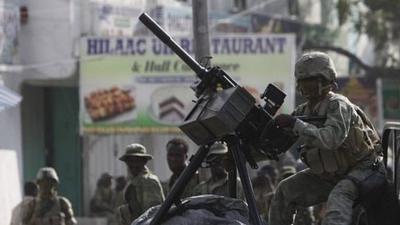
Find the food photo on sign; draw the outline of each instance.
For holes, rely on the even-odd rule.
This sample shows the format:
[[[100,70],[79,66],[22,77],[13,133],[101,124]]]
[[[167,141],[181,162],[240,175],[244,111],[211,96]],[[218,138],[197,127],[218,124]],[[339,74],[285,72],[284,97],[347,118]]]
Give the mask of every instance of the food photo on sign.
[[[87,114],[86,118],[87,122],[122,122],[132,120],[136,118],[135,112],[136,104],[134,92],[134,87],[124,87],[113,86],[106,88],[100,88],[94,89],[87,93],[84,97],[84,102],[85,110]]]

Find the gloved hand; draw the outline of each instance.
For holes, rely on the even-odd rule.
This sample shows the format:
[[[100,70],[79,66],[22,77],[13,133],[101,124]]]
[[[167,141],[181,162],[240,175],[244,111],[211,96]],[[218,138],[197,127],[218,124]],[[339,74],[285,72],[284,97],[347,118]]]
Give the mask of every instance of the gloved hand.
[[[290,115],[286,114],[280,114],[274,118],[275,125],[281,128],[293,128],[296,120],[296,118]]]

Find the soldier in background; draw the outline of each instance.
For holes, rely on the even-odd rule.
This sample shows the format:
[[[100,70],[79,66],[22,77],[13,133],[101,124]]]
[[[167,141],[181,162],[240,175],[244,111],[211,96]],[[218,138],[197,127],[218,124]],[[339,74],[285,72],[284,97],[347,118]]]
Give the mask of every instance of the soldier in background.
[[[129,224],[148,209],[153,206],[160,204],[164,201],[164,196],[160,182],[158,177],[149,170],[146,166],[147,162],[153,158],[150,154],[147,154],[146,148],[140,144],[132,144],[127,146],[125,154],[118,159],[125,162],[131,175],[129,182],[124,192],[124,198],[127,204],[118,207],[117,213],[120,224]]]
[[[114,213],[114,203],[113,205],[114,199],[114,193],[112,189],[112,177],[111,175],[107,173],[103,173],[99,179],[98,178],[97,187],[95,193],[93,197],[90,202],[90,210],[91,216],[96,217],[106,217],[107,219],[109,224],[113,221]]]
[[[59,179],[56,172],[53,168],[49,167],[43,167],[38,171],[37,178],[37,183],[39,187],[39,192],[37,197],[30,201],[27,207],[24,211],[23,224],[30,225],[72,225],[77,223],[74,217],[72,208],[71,204],[68,199],[57,194],[56,188],[59,183]]]
[[[208,156],[206,157],[206,161],[210,164],[211,176],[208,180],[202,182],[195,187],[192,194],[193,195],[213,194],[228,197],[230,197],[229,191],[228,178],[228,173],[230,166],[228,155],[228,148],[226,144],[227,143],[217,142],[211,146]],[[237,187],[238,199],[244,199],[244,195],[243,193],[242,186],[238,178]]]
[[[115,196],[114,198],[113,207],[116,208],[124,204],[124,191],[126,184],[127,186],[127,181],[125,177],[126,176],[118,176],[115,180],[115,186],[114,190]]]
[[[269,178],[274,189],[275,189],[275,187],[278,182],[278,171],[274,165],[269,161],[267,162],[269,163],[261,167],[257,173],[257,176],[264,176],[269,177]]]
[[[188,145],[186,141],[180,138],[173,138],[168,142],[166,146],[167,154],[167,161],[169,168],[173,173],[169,179],[163,185],[164,195],[166,196],[169,192],[176,181],[180,175],[187,166],[188,152]],[[183,198],[190,197],[193,190],[195,186],[199,185],[199,174],[196,172],[187,184],[181,196]]]
[[[304,207],[298,206],[296,210],[296,213],[293,225],[311,225],[314,223],[315,219],[313,212],[311,207]],[[297,169],[293,166],[283,166],[279,172],[279,176],[278,183],[287,178],[295,174]]]
[[[30,182],[25,182],[24,187],[24,194],[23,199],[18,205],[13,208],[12,213],[11,221],[11,225],[22,225],[22,218],[24,214],[23,210],[26,209],[28,203],[36,197],[38,192],[38,188],[36,183],[29,181]]]
[[[259,212],[260,216],[264,221],[268,221],[268,212],[270,203],[274,193],[274,187],[272,182],[269,176],[259,172],[256,177],[252,179],[252,182],[257,208]]]

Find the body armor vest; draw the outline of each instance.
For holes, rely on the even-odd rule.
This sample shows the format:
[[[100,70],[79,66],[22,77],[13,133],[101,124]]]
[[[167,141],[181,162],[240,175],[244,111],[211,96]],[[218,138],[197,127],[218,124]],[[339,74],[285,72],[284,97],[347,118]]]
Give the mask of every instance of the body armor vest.
[[[338,149],[321,149],[314,147],[304,145],[300,153],[302,161],[307,164],[313,173],[318,174],[324,174],[324,173],[341,175],[345,174],[359,162],[370,157],[374,157],[375,153],[380,145],[379,141],[379,137],[372,125],[362,110],[340,95],[329,93],[327,97],[319,103],[319,107],[312,113],[306,104],[300,106],[296,114],[311,116],[326,116],[327,114],[329,103],[332,101],[344,101],[354,109],[354,113],[351,113],[351,123],[348,135],[342,144]],[[317,123],[312,123],[319,128],[323,126],[325,121]]]

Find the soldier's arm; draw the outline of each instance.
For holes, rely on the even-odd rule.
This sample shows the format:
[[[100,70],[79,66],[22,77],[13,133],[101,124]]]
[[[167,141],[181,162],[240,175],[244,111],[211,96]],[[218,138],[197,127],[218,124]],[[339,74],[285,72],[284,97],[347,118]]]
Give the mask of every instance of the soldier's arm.
[[[205,186],[206,188],[206,184],[203,180],[203,182],[201,182],[193,188],[192,192],[191,193],[192,196],[202,195],[203,194],[207,194],[205,188],[206,190]]]
[[[343,143],[347,136],[348,136],[351,124],[351,119],[353,110],[351,106],[345,102],[341,100],[334,100],[329,103],[327,111],[327,118],[323,126],[324,127],[319,128],[312,124],[297,119],[294,126],[293,131],[303,138],[306,144],[313,147],[330,150],[335,150]]]
[[[143,205],[143,211],[145,211],[149,208],[156,205],[161,204],[164,200],[164,196],[162,188],[160,183],[158,179],[149,179],[145,186],[144,184],[143,196],[142,198],[143,202],[142,207]]]
[[[73,211],[72,206],[69,200],[63,197],[59,197],[60,205],[61,205],[61,209],[65,216],[65,224],[68,225],[73,225],[77,224],[77,222],[74,216],[74,215]]]
[[[36,203],[36,201],[33,197],[32,200],[31,200],[22,206],[21,212],[22,214],[22,222],[24,225],[28,225],[31,224],[34,219],[33,216]]]
[[[119,223],[119,225],[129,225],[133,218],[132,219],[132,214],[128,204],[124,204],[120,206],[116,209],[115,215]]]

